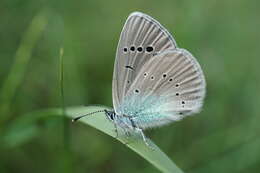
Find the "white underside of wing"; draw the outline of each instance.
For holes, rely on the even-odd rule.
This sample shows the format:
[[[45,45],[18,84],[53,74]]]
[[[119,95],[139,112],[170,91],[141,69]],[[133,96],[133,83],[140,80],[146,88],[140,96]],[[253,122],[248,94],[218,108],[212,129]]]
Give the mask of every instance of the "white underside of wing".
[[[177,121],[188,115],[197,113],[201,110],[205,96],[206,84],[204,76],[200,66],[196,59],[186,50],[177,48],[175,41],[168,31],[157,21],[148,15],[139,12],[135,12],[130,14],[123,28],[118,45],[114,69],[113,82],[113,103],[116,114],[132,117],[135,123],[141,128],[145,129],[160,126],[175,121]]]

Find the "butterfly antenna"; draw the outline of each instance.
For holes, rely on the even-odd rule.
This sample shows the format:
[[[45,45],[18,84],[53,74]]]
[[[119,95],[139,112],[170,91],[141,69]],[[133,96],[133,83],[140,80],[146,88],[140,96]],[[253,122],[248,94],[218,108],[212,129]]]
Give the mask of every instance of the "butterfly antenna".
[[[105,112],[107,110],[98,110],[98,111],[87,113],[89,114],[82,115],[77,117],[71,120],[73,121],[71,122],[75,122],[80,119],[86,116],[87,116],[97,113],[101,112]]]

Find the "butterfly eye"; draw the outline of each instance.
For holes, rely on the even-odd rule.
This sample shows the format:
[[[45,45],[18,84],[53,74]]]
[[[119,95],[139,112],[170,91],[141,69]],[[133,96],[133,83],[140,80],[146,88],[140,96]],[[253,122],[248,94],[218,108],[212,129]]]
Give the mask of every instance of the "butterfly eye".
[[[179,96],[179,93],[176,93],[176,96]]]
[[[175,87],[179,87],[179,84],[176,84]]]
[[[135,47],[133,46],[131,46],[130,49],[131,51],[135,51]]]
[[[154,76],[151,76],[151,80],[154,80]]]
[[[174,79],[170,78],[169,81],[170,82]]]
[[[130,82],[128,79],[127,83],[129,84]]]
[[[123,48],[123,50],[126,54],[127,50],[127,47]]]
[[[136,88],[135,93],[139,93],[139,90],[137,89]]]
[[[146,51],[148,52],[152,52],[154,48],[152,46],[148,46],[147,48],[146,46]]]
[[[138,52],[142,52],[143,48],[142,47],[138,47],[137,50]]]
[[[144,73],[144,77],[148,76],[147,75],[147,73]]]

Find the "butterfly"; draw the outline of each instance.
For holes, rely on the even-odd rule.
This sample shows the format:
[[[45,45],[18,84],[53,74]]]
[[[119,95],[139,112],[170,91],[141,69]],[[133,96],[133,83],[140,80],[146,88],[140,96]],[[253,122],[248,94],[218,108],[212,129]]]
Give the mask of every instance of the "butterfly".
[[[205,96],[206,84],[203,72],[198,62],[191,53],[184,49],[178,48],[174,39],[168,31],[157,21],[148,15],[140,12],[133,12],[128,17],[121,33],[117,49],[115,62],[112,87],[113,93],[113,104],[114,110],[103,110],[107,118],[114,123],[115,127],[120,127],[127,133],[133,131],[141,134],[144,142],[148,145],[146,138],[142,130],[161,126],[173,122],[178,121],[187,116],[198,112],[202,109],[203,101]],[[86,115],[84,115],[73,120],[76,120]]]

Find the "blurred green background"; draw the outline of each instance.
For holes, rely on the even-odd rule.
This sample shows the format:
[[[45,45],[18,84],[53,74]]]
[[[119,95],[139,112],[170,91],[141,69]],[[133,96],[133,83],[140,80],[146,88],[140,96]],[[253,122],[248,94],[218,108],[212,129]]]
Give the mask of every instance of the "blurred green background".
[[[189,117],[180,122],[146,132],[176,164],[186,172],[191,173],[217,173],[221,172],[238,173],[254,173],[260,171],[260,148],[259,127],[260,79],[259,74],[260,60],[259,56],[260,24],[259,1],[255,0],[211,1],[207,0],[189,1],[174,0],[158,1],[143,1],[139,0],[123,1],[79,0],[75,1],[47,0],[1,0],[0,5],[0,147],[0,173],[19,172],[23,173],[34,172],[44,173],[71,172],[83,173],[88,172],[102,173],[106,172],[123,173],[154,173],[159,171],[142,158],[114,139],[90,127],[80,123],[69,125],[64,139],[63,120],[57,117],[44,116],[40,118],[25,115],[31,112],[60,106],[59,63],[59,47],[64,46],[64,93],[66,106],[97,104],[112,106],[111,85],[115,52],[122,27],[128,15],[134,11],[144,12],[154,17],[172,33],[179,47],[185,48],[192,52],[200,63],[205,73],[207,84],[207,95],[203,111],[196,116]]]

